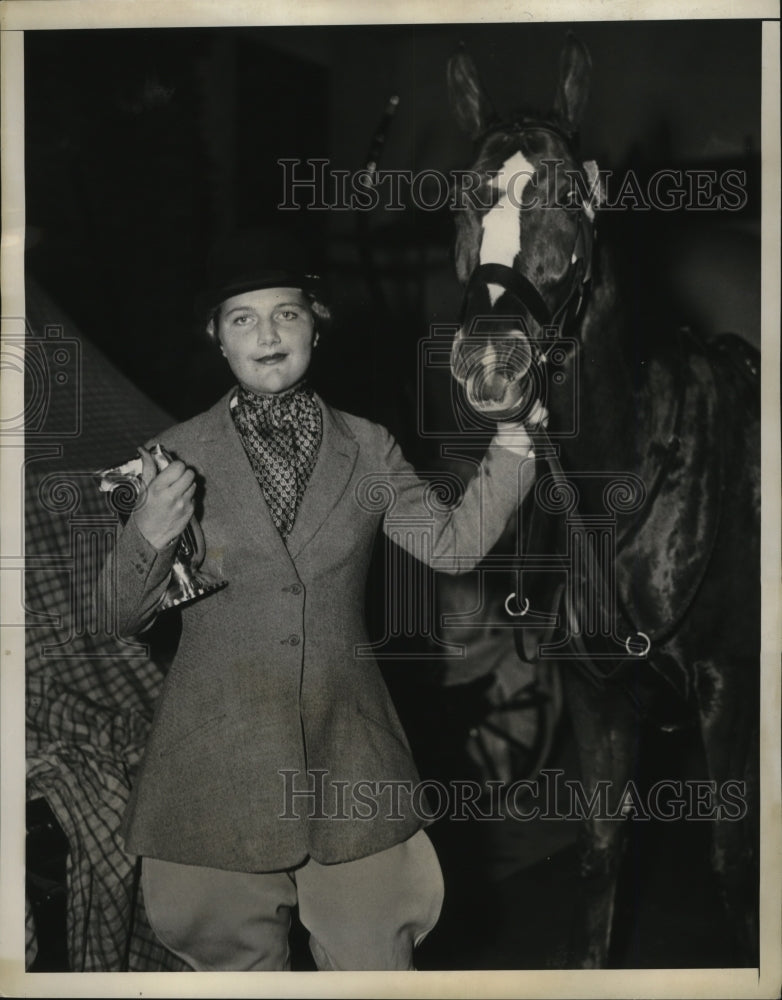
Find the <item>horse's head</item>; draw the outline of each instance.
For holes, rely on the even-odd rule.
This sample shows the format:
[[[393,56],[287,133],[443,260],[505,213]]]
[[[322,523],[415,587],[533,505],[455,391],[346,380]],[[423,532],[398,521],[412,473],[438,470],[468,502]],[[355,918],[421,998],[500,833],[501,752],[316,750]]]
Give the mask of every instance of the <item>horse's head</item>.
[[[500,122],[479,82],[472,59],[463,51],[451,59],[448,69],[449,94],[456,118],[476,142],[477,156],[458,187],[456,262],[458,277],[466,287],[461,325],[454,342],[451,359],[452,374],[465,388],[472,407],[498,419],[522,417],[543,390],[543,372],[548,351],[556,341],[550,337],[554,327],[559,333],[580,306],[583,290],[590,277],[594,211],[599,195],[599,176],[594,162],[581,165],[574,154],[575,136],[587,96],[590,68],[588,51],[571,35],[562,52],[560,81],[552,115],[545,117],[522,116],[510,122]]]

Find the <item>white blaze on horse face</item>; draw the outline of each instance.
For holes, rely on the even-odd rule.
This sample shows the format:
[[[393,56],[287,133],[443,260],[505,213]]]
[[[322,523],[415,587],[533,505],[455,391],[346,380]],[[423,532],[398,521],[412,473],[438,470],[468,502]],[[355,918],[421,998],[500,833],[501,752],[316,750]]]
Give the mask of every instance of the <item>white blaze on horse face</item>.
[[[483,233],[480,251],[480,264],[497,263],[512,267],[514,259],[521,249],[521,212],[520,208],[522,195],[534,172],[534,166],[518,151],[504,163],[490,183],[502,193],[498,201],[485,215],[483,221]],[[499,284],[488,284],[491,305],[495,304],[504,290]]]
[[[497,263],[511,267],[521,248],[521,202],[523,193],[534,173],[534,167],[519,151],[504,162],[490,182],[499,192],[499,200],[483,217],[479,264]],[[452,370],[456,378],[466,386],[469,400],[478,411],[497,414],[514,411],[524,398],[522,378],[528,367],[517,374],[509,370],[506,364],[500,364],[497,348],[490,335],[468,358],[463,358],[460,349],[463,342],[468,339],[468,332],[462,327],[457,333],[452,349]],[[522,329],[503,329],[499,336],[501,341],[527,339]],[[495,304],[503,293],[504,287],[490,282],[488,288],[491,306]]]

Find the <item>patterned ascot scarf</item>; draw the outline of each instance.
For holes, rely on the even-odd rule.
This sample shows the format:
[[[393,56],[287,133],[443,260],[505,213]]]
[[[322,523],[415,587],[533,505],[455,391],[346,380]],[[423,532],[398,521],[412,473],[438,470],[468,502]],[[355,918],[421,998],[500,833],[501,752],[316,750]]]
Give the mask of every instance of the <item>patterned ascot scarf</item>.
[[[240,386],[231,413],[236,427],[275,524],[285,540],[291,531],[305,491],[315,465],[322,437],[322,415],[312,390],[303,383],[279,394],[257,395]]]

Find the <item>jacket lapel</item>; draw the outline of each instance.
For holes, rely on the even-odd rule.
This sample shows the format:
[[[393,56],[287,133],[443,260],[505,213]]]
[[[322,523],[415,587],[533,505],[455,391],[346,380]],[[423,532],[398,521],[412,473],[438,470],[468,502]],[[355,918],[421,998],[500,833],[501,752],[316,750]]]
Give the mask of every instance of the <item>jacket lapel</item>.
[[[233,389],[211,409],[202,438],[206,468],[210,470],[210,487],[219,492],[225,518],[245,527],[266,552],[295,558],[316,534],[344,493],[351,477],[358,453],[358,444],[340,417],[316,394],[323,418],[323,437],[314,468],[286,546],[275,525],[231,417],[229,404]],[[248,525],[248,514],[253,520]]]
[[[316,399],[321,408],[323,419],[323,436],[315,466],[287,543],[288,550],[292,558],[296,557],[315,535],[343,495],[352,475],[358,451],[358,444],[342,419],[316,394]]]
[[[206,428],[202,436],[204,452],[204,467],[209,470],[209,488],[219,493],[223,516],[226,521],[243,527],[252,543],[258,545],[267,555],[288,558],[288,551],[274,523],[231,416],[229,404],[233,394],[233,389],[210,410]]]

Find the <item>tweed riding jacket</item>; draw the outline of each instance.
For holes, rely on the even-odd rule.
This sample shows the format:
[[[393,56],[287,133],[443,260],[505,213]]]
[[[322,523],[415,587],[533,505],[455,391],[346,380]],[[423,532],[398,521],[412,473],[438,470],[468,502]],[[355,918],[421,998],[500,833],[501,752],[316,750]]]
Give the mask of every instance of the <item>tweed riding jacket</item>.
[[[172,861],[239,871],[268,871],[294,868],[309,856],[322,863],[343,862],[378,852],[408,838],[426,823],[409,797],[377,798],[390,783],[413,788],[419,779],[407,741],[375,660],[361,647],[369,643],[364,621],[365,587],[374,541],[381,525],[412,552],[445,572],[467,571],[493,546],[532,481],[535,464],[494,441],[455,507],[442,507],[382,426],[331,408],[316,396],[322,413],[323,435],[315,466],[287,544],[274,524],[230,414],[230,392],[211,409],[161,434],[157,441],[197,472],[196,512],[205,536],[204,570],[229,581],[226,587],[182,607],[182,638],[165,682],[122,828],[127,851]],[[109,571],[115,575],[120,633],[135,636],[153,621],[169,579],[175,545],[159,551],[146,542],[131,518],[120,533]]]

